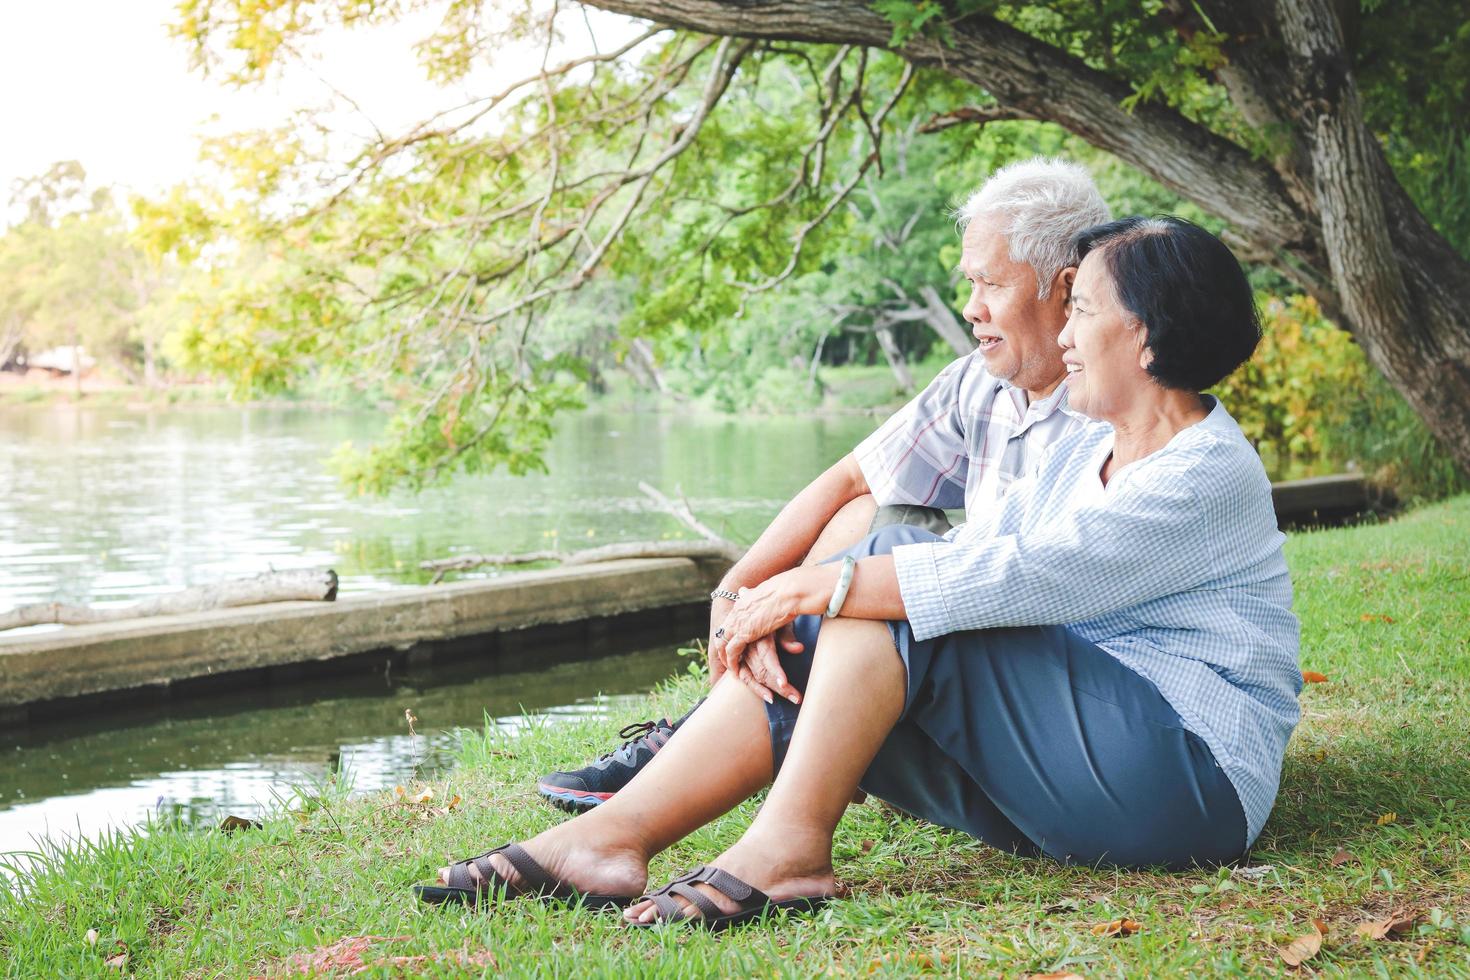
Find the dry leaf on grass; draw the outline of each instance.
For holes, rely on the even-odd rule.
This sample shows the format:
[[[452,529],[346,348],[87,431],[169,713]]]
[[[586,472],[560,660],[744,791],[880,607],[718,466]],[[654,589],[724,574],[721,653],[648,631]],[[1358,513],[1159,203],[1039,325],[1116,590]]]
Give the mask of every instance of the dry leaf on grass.
[[[1379,826],[1389,825],[1397,822],[1398,817],[1396,812],[1391,811],[1380,815],[1375,822]]]
[[[105,966],[111,969],[122,971],[127,967],[129,960],[129,948],[125,942],[117,940],[113,948],[113,954],[107,957],[104,961]]]
[[[393,937],[369,935],[347,937],[329,945],[295,953],[272,965],[266,974],[273,976],[352,976],[387,967],[397,968],[394,975],[406,970],[412,975],[424,974],[430,965],[450,965],[457,967],[498,968],[498,961],[488,948],[473,952],[467,948],[450,952],[410,955],[388,956],[365,959],[364,955],[377,942],[397,943],[410,941],[410,936]],[[450,971],[449,975],[458,975],[458,971]]]
[[[1386,919],[1364,922],[1355,927],[1354,936],[1375,941],[1404,935],[1412,931],[1420,917],[1417,913],[1400,911],[1392,914]]]
[[[263,829],[263,823],[234,815],[226,815],[218,826],[219,831],[229,833],[240,830],[257,829]]]
[[[1250,881],[1262,881],[1274,871],[1274,865],[1264,864],[1265,865],[1232,868],[1230,872],[1230,877]]]
[[[1328,933],[1328,926],[1322,919],[1312,919],[1313,931],[1295,938],[1285,946],[1277,948],[1279,955],[1289,965],[1295,967],[1316,955],[1321,950],[1323,937]]]
[[[1301,672],[1304,683],[1324,683],[1329,681],[1328,675],[1315,671],[1304,671]]]
[[[95,946],[99,938],[99,934],[96,929],[89,929],[83,939],[88,946]]]
[[[378,942],[408,942],[412,937],[406,936],[392,937],[372,935],[346,937],[334,943],[309,950],[293,953],[280,963],[280,973],[299,976],[362,971],[369,967],[362,955]]]
[[[1141,931],[1141,925],[1135,921],[1127,918],[1122,918],[1093,925],[1090,930],[1093,935],[1103,937],[1121,937],[1128,936]]]
[[[1381,622],[1391,624],[1395,622],[1392,616],[1385,614],[1381,614],[1363,613],[1360,617],[1361,622]]]
[[[869,962],[867,972],[871,974],[890,966],[897,966],[911,969],[930,970],[949,965],[952,959],[951,954],[943,953],[936,957],[924,952],[911,952],[903,954],[893,953],[877,958]]]
[[[1085,976],[1069,971],[1058,972],[1041,974],[1041,973],[1027,975],[1026,980],[1085,980]]]
[[[1350,863],[1357,863],[1357,858],[1352,853],[1340,847],[1330,860],[1330,865],[1335,868]]]
[[[1299,966],[1304,962],[1314,956],[1320,951],[1322,943],[1322,934],[1315,930],[1294,939],[1284,947],[1278,947],[1278,953],[1284,962],[1293,967]]]

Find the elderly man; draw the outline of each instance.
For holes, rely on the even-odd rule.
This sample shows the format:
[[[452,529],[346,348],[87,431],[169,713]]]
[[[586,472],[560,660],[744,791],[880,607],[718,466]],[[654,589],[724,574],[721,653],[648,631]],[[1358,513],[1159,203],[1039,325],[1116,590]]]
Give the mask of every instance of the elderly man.
[[[961,208],[962,254],[959,270],[972,286],[963,314],[979,346],[946,367],[924,391],[790,501],[712,594],[711,639],[715,638],[738,593],[796,565],[821,559],[858,542],[871,529],[900,522],[942,531],[949,527],[942,510],[963,507],[970,517],[993,505],[1016,478],[1033,472],[1044,449],[1079,423],[1066,407],[1066,373],[1057,339],[1067,320],[1066,308],[1077,263],[1072,241],[1079,231],[1107,221],[1111,215],[1088,174],[1074,163],[1036,158],[999,169]],[[538,792],[561,807],[581,811],[601,804],[625,786],[693,712],[675,721],[642,722],[623,729],[625,744],[579,770],[553,772],[538,781]],[[799,700],[798,693],[782,680],[763,697]],[[718,680],[724,665],[711,658],[711,683]]]

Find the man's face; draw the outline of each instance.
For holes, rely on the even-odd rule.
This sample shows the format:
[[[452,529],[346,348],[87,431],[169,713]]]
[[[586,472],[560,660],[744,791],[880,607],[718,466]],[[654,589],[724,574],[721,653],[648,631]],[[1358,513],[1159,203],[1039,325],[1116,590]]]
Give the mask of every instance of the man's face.
[[[1066,299],[1074,269],[1063,270],[1045,301],[1037,298],[1038,286],[1035,271],[1028,265],[1011,260],[1007,239],[996,230],[1001,221],[994,215],[980,215],[970,222],[963,236],[960,269],[971,284],[971,295],[962,312],[978,342],[990,374],[1038,396],[1051,392],[1065,373],[1057,338],[1066,322]]]

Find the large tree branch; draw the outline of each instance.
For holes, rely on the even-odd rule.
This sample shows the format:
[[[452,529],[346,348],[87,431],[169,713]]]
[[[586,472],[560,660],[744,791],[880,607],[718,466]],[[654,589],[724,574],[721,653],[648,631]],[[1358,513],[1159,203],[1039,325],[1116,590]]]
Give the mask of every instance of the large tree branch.
[[[1261,246],[1321,260],[1315,216],[1301,211],[1272,167],[1253,158],[1248,151],[1165,107],[1147,102],[1125,111],[1122,103],[1133,93],[1128,84],[1094,69],[1081,60],[991,17],[972,16],[950,24],[953,48],[927,36],[912,37],[897,53],[918,65],[941,65],[948,73],[981,86],[1006,108],[1056,122],[1090,143],[1115,154],[1210,211],[1228,217],[1242,235]],[[704,32],[758,38],[891,47],[894,26],[862,0],[585,0],[603,9]]]

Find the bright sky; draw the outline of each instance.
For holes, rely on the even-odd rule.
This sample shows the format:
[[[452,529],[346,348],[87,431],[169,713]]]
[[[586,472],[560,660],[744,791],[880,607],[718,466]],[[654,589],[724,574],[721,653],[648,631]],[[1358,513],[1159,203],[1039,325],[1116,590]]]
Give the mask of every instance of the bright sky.
[[[175,0],[7,0],[0,35],[0,212],[10,197],[14,181],[41,173],[58,160],[79,159],[93,184],[114,184],[143,193],[156,192],[188,177],[197,170],[198,136],[267,126],[281,121],[294,106],[319,104],[331,98],[330,89],[308,71],[295,70],[282,80],[236,91],[188,70],[188,48],[166,35]],[[360,105],[385,132],[456,102],[464,88],[445,91],[425,81],[410,44],[432,31],[433,17],[399,25],[339,32],[322,38],[313,46],[322,55],[314,70]],[[540,54],[530,51],[507,52],[466,83],[478,94],[490,93],[537,68]],[[630,22],[603,14],[592,19],[603,50],[632,34]],[[344,119],[344,126],[367,133],[366,123]],[[586,50],[585,34],[569,39],[570,45]]]

